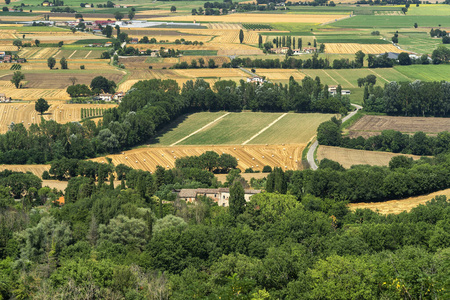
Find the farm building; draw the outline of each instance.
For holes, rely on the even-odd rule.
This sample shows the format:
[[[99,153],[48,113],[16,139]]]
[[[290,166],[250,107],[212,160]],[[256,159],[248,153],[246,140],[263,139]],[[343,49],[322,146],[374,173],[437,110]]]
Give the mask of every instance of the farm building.
[[[220,206],[226,207],[230,205],[228,201],[230,196],[230,192],[228,188],[211,189],[203,188],[197,189],[188,189],[174,190],[174,191],[180,199],[184,200],[191,203],[195,201],[198,196],[203,196],[208,197],[212,199]],[[245,189],[244,192],[245,192],[244,196],[246,201],[249,202],[251,197],[256,194],[260,194],[261,190],[257,190]]]
[[[333,85],[331,86],[329,86],[328,91],[330,94],[331,95],[336,95],[337,93],[337,87],[339,86]],[[349,90],[341,90],[341,95],[350,95],[351,93],[351,91]]]
[[[3,93],[0,93],[0,102],[10,102],[11,99],[6,97],[7,96]]]
[[[252,83],[261,84],[265,82],[265,79],[262,77],[258,76],[254,76],[254,77],[247,78],[247,82],[250,83]]]
[[[11,62],[12,58],[12,56],[10,55],[5,55],[3,58],[3,62]]]
[[[104,47],[111,47],[112,46],[112,42],[106,42],[104,45]]]
[[[288,52],[289,48],[287,47],[280,47],[278,48],[272,48],[269,50],[273,53],[278,54],[286,54]]]
[[[314,53],[316,52],[316,48],[314,47],[306,47],[308,48],[304,48],[303,51],[305,53]]]
[[[97,96],[96,97],[97,100],[108,101],[112,101],[112,99],[113,95],[111,94],[100,94]]]
[[[295,55],[301,55],[302,54],[302,50],[300,49],[293,49],[292,52],[293,50],[292,54]]]
[[[112,98],[114,100],[118,101],[120,103],[122,100],[125,94],[123,94],[125,93],[121,91],[116,93],[115,93]]]
[[[387,53],[387,58],[390,59],[398,60],[399,53],[390,52],[386,52],[386,53],[382,53],[377,56],[380,56],[385,55]]]
[[[138,38],[132,38],[130,41],[131,44],[138,44],[138,40],[139,42]]]

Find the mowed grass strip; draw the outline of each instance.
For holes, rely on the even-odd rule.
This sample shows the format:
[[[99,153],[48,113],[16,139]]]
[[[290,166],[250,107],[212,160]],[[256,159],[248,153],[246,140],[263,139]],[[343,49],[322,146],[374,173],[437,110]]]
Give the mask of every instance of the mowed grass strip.
[[[170,145],[176,142],[186,136],[199,129],[223,115],[227,112],[201,112],[188,115],[184,115],[179,117],[172,123],[165,128],[153,139],[149,142],[153,146]]]
[[[203,130],[180,143],[179,145],[209,145],[232,144],[241,144],[257,133],[276,119],[282,115],[282,113],[271,113],[249,112],[242,112],[240,113],[231,113],[211,126]]]
[[[298,113],[289,113],[265,131],[251,141],[249,144],[280,144],[284,143],[289,144],[307,144],[310,139],[316,134],[317,128],[321,123],[330,119],[334,114],[304,113],[306,114]]]
[[[410,66],[396,66],[395,69],[404,75],[412,80],[433,81],[449,80],[450,76],[450,65],[412,65]]]

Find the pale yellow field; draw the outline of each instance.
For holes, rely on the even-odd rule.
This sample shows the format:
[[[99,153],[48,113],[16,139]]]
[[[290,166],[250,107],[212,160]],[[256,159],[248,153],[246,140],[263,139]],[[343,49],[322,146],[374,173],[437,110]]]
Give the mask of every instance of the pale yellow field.
[[[186,15],[172,16],[161,18],[161,20],[179,21],[190,22],[196,21],[203,22],[213,22],[236,23],[312,23],[319,24],[343,18],[343,15],[317,15],[307,14],[303,15],[297,14],[283,14],[283,16],[271,14],[232,14],[228,15],[216,16],[194,15]]]
[[[133,85],[139,81],[141,81],[138,79],[136,80],[128,80],[119,85],[118,90],[119,91],[127,92]]]
[[[2,164],[4,165],[0,165],[0,171],[7,170],[9,170],[17,172],[24,172],[22,173],[30,172],[35,175],[39,177],[41,177],[43,172],[45,171],[49,171],[49,170],[51,166],[49,165],[6,165]]]
[[[264,76],[269,80],[289,80],[290,76],[292,75],[295,80],[302,80],[305,76],[306,75],[302,73],[297,70],[287,69],[260,69],[256,68],[256,73],[260,76]]]
[[[211,29],[226,30],[238,30],[243,29],[242,25],[238,24],[226,23],[210,23],[206,25]]]
[[[388,166],[391,159],[396,156],[403,155],[409,157],[411,157],[416,160],[421,156],[398,154],[400,153],[381,152],[350,149],[343,148],[337,147],[326,146],[320,145],[317,151],[317,157],[319,161],[325,158],[335,161],[339,163],[345,168],[349,168],[353,165],[357,165]]]
[[[17,89],[11,86],[12,87],[6,87],[1,89],[2,92],[13,99],[26,100],[32,100],[34,101],[40,98],[44,98],[47,100],[71,100],[65,89],[35,89],[31,88],[23,89]]]
[[[398,53],[403,52],[391,44],[367,44],[345,43],[325,43],[325,53],[353,54],[360,50],[365,53],[372,54],[378,54],[386,52],[391,52]]]
[[[285,170],[296,170],[301,168],[301,159],[303,150],[306,145],[301,144],[297,145],[271,145],[267,146],[261,145],[231,146],[186,146],[145,148],[141,148],[123,152],[123,154],[109,155],[114,165],[124,164],[134,168],[149,171],[154,171],[158,165],[168,168],[173,168],[177,157],[190,156],[196,156],[208,151],[214,151],[220,154],[225,153],[230,154],[238,159],[238,167],[242,170],[249,168],[256,170],[262,170],[264,165],[269,165],[283,168]],[[105,157],[99,157],[91,160],[101,162],[106,162]]]
[[[374,211],[377,211],[382,214],[398,214],[404,211],[409,211],[413,208],[418,206],[422,204],[423,205],[427,202],[439,195],[444,195],[450,198],[450,189],[444,190],[425,195],[398,200],[394,200],[382,202],[368,203],[351,203],[347,206],[352,210],[368,208]]]
[[[214,69],[184,69],[174,70],[174,72],[178,73],[180,76],[185,77],[191,77],[195,78],[202,77],[240,77],[247,78],[249,75],[242,71],[238,69],[233,69],[235,68],[227,69],[218,68]]]
[[[115,104],[108,104],[104,105],[96,104],[65,104],[61,102],[49,102],[51,105],[49,110],[42,116],[37,112],[35,111],[34,102],[28,103],[4,103],[0,104],[0,133],[3,133],[7,131],[8,127],[12,122],[17,123],[22,123],[27,128],[34,123],[40,123],[41,117],[42,117],[46,120],[54,120],[60,123],[64,123],[81,120],[81,108],[105,108],[105,109],[118,106]]]
[[[239,30],[209,30],[211,35],[217,36],[211,42],[211,44],[217,44],[215,43],[224,44],[238,44],[240,43],[239,38]],[[244,38],[243,43],[246,44],[257,44],[258,42],[259,32],[253,31],[245,31],[244,34]]]

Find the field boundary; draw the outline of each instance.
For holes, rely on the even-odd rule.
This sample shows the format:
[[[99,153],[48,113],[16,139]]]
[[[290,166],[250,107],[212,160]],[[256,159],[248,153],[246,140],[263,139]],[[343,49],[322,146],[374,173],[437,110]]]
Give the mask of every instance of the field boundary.
[[[388,83],[391,82],[389,81],[382,76],[377,73],[371,69],[368,70],[370,71],[384,80]]]
[[[206,128],[220,120],[226,116],[230,114],[230,112],[227,113],[221,116],[209,123],[197,130],[179,140],[169,146],[174,146],[179,143],[185,140]]]
[[[335,79],[327,72],[325,71],[327,70],[323,70],[324,73],[330,78],[338,85],[339,85],[339,82]]]
[[[281,119],[287,115],[287,113],[285,113],[279,117],[267,126],[261,130],[249,139],[243,143],[241,144],[244,145],[245,145],[255,138],[268,129],[276,123]]]

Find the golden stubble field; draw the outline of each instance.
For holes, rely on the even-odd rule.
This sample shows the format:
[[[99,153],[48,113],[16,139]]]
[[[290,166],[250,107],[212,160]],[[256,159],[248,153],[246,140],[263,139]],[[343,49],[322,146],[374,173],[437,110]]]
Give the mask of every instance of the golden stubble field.
[[[400,53],[401,52],[398,48],[391,44],[367,44],[345,43],[325,43],[325,53],[349,54],[353,54],[360,50],[365,53],[370,54],[378,54],[388,52]]]
[[[243,145],[194,146],[158,147],[146,147],[123,152],[122,154],[113,155],[109,155],[114,165],[124,164],[136,169],[140,169],[153,172],[159,164],[168,169],[175,167],[175,160],[180,157],[187,156],[197,156],[207,151],[214,151],[219,154],[226,153],[238,158],[238,166],[242,171],[248,168],[252,168],[255,170],[261,170],[265,165],[269,165],[273,167],[280,167],[284,170],[297,170],[301,168],[301,164],[302,152],[306,145],[302,144],[291,144],[289,145]],[[105,157],[99,157],[91,160],[101,162],[106,162]]]
[[[427,202],[440,195],[444,195],[448,198],[450,198],[450,189],[440,191],[436,192],[425,195],[398,200],[393,200],[382,202],[356,203],[351,203],[347,205],[351,210],[362,209],[370,209],[374,211],[378,211],[380,214],[398,214],[404,211],[410,211],[411,209],[420,205],[424,205]]]
[[[22,123],[27,128],[34,123],[40,123],[42,117],[47,120],[54,120],[60,123],[64,123],[81,120],[81,108],[102,108],[106,109],[118,106],[115,104],[65,104],[62,102],[49,102],[50,108],[43,116],[39,115],[39,113],[35,111],[34,102],[28,103],[0,103],[0,133],[3,133],[7,131],[9,126],[12,122],[16,123]]]

